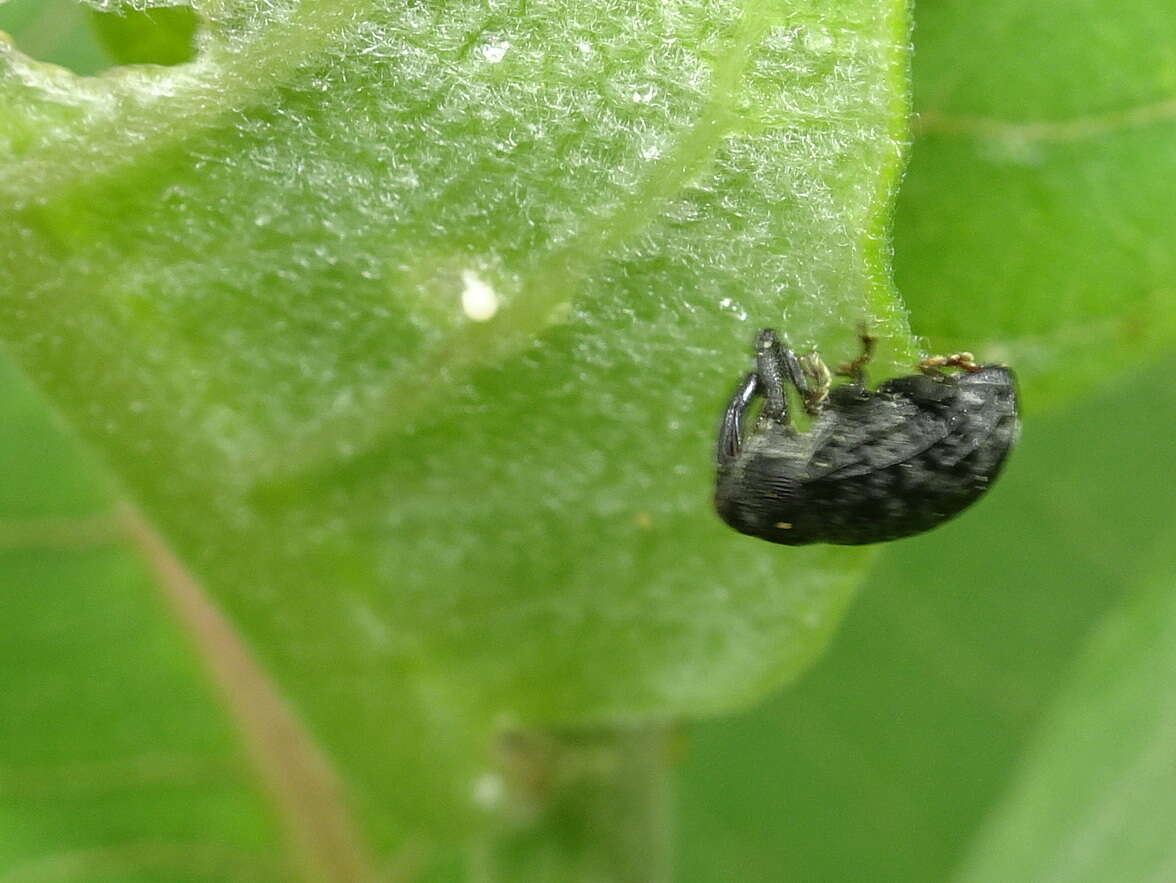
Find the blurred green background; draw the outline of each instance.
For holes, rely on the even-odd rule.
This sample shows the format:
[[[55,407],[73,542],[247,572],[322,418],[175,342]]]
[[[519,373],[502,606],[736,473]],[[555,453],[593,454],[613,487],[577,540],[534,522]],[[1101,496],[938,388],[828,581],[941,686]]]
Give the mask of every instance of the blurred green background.
[[[1171,504],[1176,447],[1172,442],[1176,234],[1176,17],[1159,2],[930,2],[915,9],[915,135],[894,229],[895,275],[916,335],[1027,369],[1023,438],[994,493],[963,518],[927,535],[891,544],[879,556],[826,654],[798,684],[747,712],[687,724],[673,786],[676,880],[691,881],[1169,880],[1176,878],[1176,536]],[[121,543],[109,515],[113,490],[35,389],[7,361],[0,366],[0,756],[0,880],[188,881],[285,879],[275,819],[254,784],[228,721],[134,553]],[[0,25],[26,53],[91,74],[121,60],[180,61],[184,39],[115,60],[104,41],[112,26],[69,2],[0,5]],[[164,32],[185,34],[184,14]]]

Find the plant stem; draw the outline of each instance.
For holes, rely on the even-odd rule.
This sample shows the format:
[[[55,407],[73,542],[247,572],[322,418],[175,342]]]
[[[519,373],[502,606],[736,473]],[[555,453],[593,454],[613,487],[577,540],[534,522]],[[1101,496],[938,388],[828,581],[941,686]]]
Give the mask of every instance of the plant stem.
[[[667,726],[647,726],[512,731],[501,735],[498,747],[499,769],[483,781],[485,803],[493,805],[497,816],[491,829],[475,849],[471,879],[479,883],[668,883],[670,876],[670,811],[669,766],[672,738]]]

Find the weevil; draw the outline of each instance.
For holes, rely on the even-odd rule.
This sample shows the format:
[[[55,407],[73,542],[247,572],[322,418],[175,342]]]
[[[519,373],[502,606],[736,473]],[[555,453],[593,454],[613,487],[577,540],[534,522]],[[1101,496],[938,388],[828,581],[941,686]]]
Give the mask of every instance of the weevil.
[[[755,341],[755,367],[738,386],[723,415],[717,443],[715,506],[720,517],[736,531],[786,546],[819,543],[855,545],[887,541],[924,532],[956,516],[983,495],[1000,472],[1020,429],[1014,372],[999,364],[976,364],[969,352],[923,359],[917,373],[885,381],[871,391],[865,375],[875,339],[864,333],[862,355],[837,371],[849,380],[832,387],[830,371],[816,354],[798,355],[770,329],[762,330]],[[812,420],[806,431],[799,431],[790,418],[792,388]],[[763,402],[746,439],[744,425],[757,398]]]

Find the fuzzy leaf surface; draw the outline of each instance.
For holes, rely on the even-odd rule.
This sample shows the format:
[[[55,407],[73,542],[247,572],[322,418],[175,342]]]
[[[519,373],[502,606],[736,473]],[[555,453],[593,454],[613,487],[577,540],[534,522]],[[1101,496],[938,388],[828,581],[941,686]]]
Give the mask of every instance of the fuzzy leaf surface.
[[[747,364],[750,339],[761,324],[794,329],[794,342],[853,354],[853,324],[866,315],[892,339],[891,359],[909,344],[888,279],[884,229],[905,129],[905,4],[891,3],[420,3],[211,0],[193,5],[202,22],[191,64],[116,68],[90,79],[32,61],[7,45],[0,58],[2,239],[0,322],[7,347],[230,619],[341,769],[376,830],[387,812],[428,813],[429,802],[390,799],[420,786],[442,808],[465,804],[480,761],[475,746],[489,722],[627,719],[706,713],[743,704],[796,675],[825,643],[869,555],[846,549],[776,550],[729,533],[710,513],[711,439],[725,396]]]

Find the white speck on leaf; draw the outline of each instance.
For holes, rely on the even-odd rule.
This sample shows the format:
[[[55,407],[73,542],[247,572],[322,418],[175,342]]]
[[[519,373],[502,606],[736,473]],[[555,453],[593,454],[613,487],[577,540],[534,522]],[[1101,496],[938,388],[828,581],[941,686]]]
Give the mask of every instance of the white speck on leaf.
[[[746,312],[740,304],[729,297],[724,297],[719,301],[719,305],[722,309],[733,313],[741,321],[745,321],[748,317]]]
[[[480,322],[489,320],[496,314],[499,304],[498,296],[494,289],[472,270],[464,270],[461,274],[463,286],[461,297],[462,309],[471,320]]]
[[[650,103],[657,93],[656,87],[652,84],[647,84],[634,90],[632,94],[632,99],[634,103],[646,104]]]
[[[828,53],[834,46],[834,40],[832,36],[823,30],[812,30],[804,33],[803,40],[805,48],[812,52],[819,53]]]
[[[504,58],[511,45],[510,41],[501,40],[486,45],[482,47],[481,52],[484,59],[491,63],[500,63]]]

